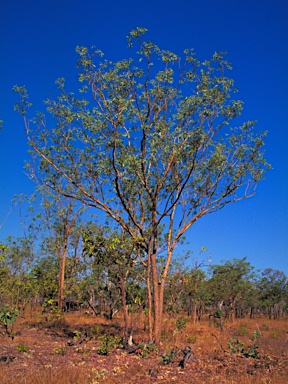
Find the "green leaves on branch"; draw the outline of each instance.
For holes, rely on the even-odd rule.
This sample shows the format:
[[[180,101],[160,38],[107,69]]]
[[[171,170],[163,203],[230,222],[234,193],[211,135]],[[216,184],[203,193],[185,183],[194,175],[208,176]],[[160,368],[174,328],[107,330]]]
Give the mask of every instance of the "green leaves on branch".
[[[14,338],[13,331],[13,327],[17,319],[18,315],[18,310],[16,309],[12,309],[7,305],[2,305],[2,307],[0,307],[0,324],[5,327],[4,328],[7,335],[13,339]]]
[[[58,79],[59,95],[56,100],[46,100],[47,110],[51,117],[28,120],[26,116],[29,104],[25,87],[14,87],[21,97],[16,109],[23,115],[29,142],[34,152],[32,174],[56,193],[81,202],[104,213],[131,238],[132,243],[146,253],[147,258],[158,255],[161,250],[161,238],[166,239],[167,260],[161,280],[162,287],[160,296],[156,293],[159,281],[156,259],[145,265],[153,270],[154,303],[163,295],[165,282],[174,250],[184,233],[202,216],[222,209],[225,205],[253,196],[257,185],[269,167],[264,157],[263,149],[265,133],[255,131],[255,122],[240,123],[240,118],[243,108],[243,101],[233,98],[237,91],[229,73],[231,66],[221,52],[215,53],[212,58],[203,62],[197,59],[192,49],[185,50],[182,56],[161,48],[150,41],[144,39],[147,29],[138,27],[129,33],[130,57],[114,62],[104,59],[102,51],[77,46],[80,89],[77,93],[66,92],[64,79]],[[117,248],[117,244],[110,243],[109,248]],[[158,329],[157,338],[162,333]]]

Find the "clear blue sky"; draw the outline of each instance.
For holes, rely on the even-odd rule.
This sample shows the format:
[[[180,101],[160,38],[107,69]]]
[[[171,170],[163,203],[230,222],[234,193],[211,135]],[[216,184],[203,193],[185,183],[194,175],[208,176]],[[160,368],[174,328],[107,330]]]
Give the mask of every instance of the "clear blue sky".
[[[125,37],[131,29],[141,25],[149,30],[148,38],[162,47],[180,53],[186,48],[194,48],[199,58],[203,60],[210,58],[215,51],[228,51],[228,59],[233,65],[232,77],[240,91],[238,95],[245,102],[243,119],[258,120],[258,129],[269,131],[265,155],[274,168],[266,175],[266,180],[260,183],[255,197],[227,207],[223,210],[199,220],[187,235],[191,248],[196,255],[204,244],[212,254],[212,262],[247,256],[252,265],[261,269],[269,267],[282,270],[288,275],[288,128],[287,123],[288,95],[288,2],[281,0],[180,0],[176,1],[158,0],[133,1],[129,0],[85,0],[52,0],[48,1],[30,0],[2,0],[0,8],[0,119],[4,120],[4,127],[0,134],[0,196],[0,241],[11,235],[19,236],[21,232],[18,218],[12,214],[5,220],[11,206],[11,200],[15,194],[32,192],[34,187],[25,174],[23,168],[24,162],[28,157],[24,129],[21,118],[12,110],[16,99],[11,90],[14,84],[27,86],[31,100],[37,109],[43,109],[42,100],[55,94],[54,80],[59,77],[65,77],[72,91],[77,86],[75,65],[77,58],[75,51],[77,45],[95,46],[105,52],[105,56],[112,60],[127,57]]]

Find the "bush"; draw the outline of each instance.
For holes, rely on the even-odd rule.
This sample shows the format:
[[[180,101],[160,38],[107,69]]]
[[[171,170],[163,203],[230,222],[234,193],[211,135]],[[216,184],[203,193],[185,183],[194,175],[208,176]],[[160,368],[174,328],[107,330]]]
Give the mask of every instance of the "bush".
[[[237,335],[240,336],[244,336],[248,334],[248,328],[247,324],[240,324],[237,330]]]
[[[1,307],[0,308],[0,322],[4,327],[6,334],[13,339],[14,339],[13,327],[17,319],[18,315],[18,310],[16,309],[9,309],[9,306],[6,304]]]
[[[274,339],[281,339],[285,337],[285,333],[281,330],[278,328],[276,328],[272,330],[270,334],[270,337]]]
[[[240,354],[247,358],[255,358],[259,357],[258,346],[255,344],[248,346],[247,350],[244,349],[244,343],[237,339],[231,338],[228,342],[228,346],[230,349],[232,354]]]
[[[101,341],[101,345],[98,349],[97,351],[99,355],[108,355],[111,349],[115,348],[118,346],[123,346],[123,338],[121,337],[109,335],[104,334],[104,335],[99,337],[98,339]]]
[[[253,336],[252,340],[254,341],[263,336],[261,334],[258,330],[256,330],[253,332]]]
[[[57,355],[61,356],[65,356],[67,352],[67,350],[65,346],[61,347],[58,347],[54,348],[54,353]]]
[[[265,323],[262,325],[262,329],[265,331],[268,331],[269,330],[269,326]]]
[[[176,352],[173,350],[171,350],[166,353],[166,354],[161,357],[162,363],[162,364],[166,365],[172,363],[174,360],[176,356]]]
[[[177,319],[176,322],[176,327],[178,331],[183,331],[181,330],[186,328],[187,321],[187,318],[181,317]]]
[[[21,343],[16,346],[16,350],[20,352],[27,353],[29,350],[28,345],[25,343]]]
[[[191,344],[195,344],[197,340],[197,339],[196,335],[188,335],[186,334],[185,336],[187,343]]]

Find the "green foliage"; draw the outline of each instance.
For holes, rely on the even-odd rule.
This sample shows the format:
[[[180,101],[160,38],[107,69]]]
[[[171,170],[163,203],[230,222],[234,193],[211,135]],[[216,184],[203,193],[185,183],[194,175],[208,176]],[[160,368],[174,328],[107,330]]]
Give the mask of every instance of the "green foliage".
[[[242,342],[238,339],[231,338],[228,342],[228,346],[230,349],[232,354],[243,354],[244,352],[244,343]]]
[[[259,353],[258,349],[259,347],[255,344],[250,346],[249,346],[247,350],[245,351],[244,356],[248,358],[257,358],[259,357]]]
[[[122,346],[123,346],[123,338],[116,336],[104,334],[104,335],[98,337],[98,341],[99,339],[101,341],[101,345],[97,350],[98,354],[101,355],[109,355],[110,350],[117,347]]]
[[[230,349],[232,354],[240,354],[247,358],[257,358],[259,355],[258,349],[259,347],[255,344],[254,344],[250,346],[245,350],[244,347],[244,343],[237,339],[231,338],[228,342],[227,344]]]
[[[63,323],[63,314],[62,310],[58,307],[58,305],[57,301],[53,299],[49,299],[44,302],[43,307],[44,307],[46,311],[46,315],[45,317],[47,322],[51,323],[51,325],[55,326],[59,325]]]
[[[247,307],[253,297],[253,295],[255,288],[253,282],[255,274],[251,265],[246,257],[241,259],[235,259],[228,261],[221,265],[211,265],[210,270],[212,275],[209,281],[209,287],[212,294],[212,300],[216,303],[224,301],[223,303],[230,312],[231,319],[233,320],[236,306],[244,305],[245,302]]]
[[[57,355],[61,356],[65,356],[67,352],[67,348],[64,346],[60,346],[62,347],[55,347],[54,349],[54,353]]]
[[[269,326],[265,323],[263,323],[261,328],[265,331],[268,331],[269,330]]]
[[[192,334],[192,335],[185,334],[186,342],[190,344],[195,344],[197,340],[197,336]]]
[[[36,295],[36,285],[29,273],[30,268],[34,258],[33,245],[33,239],[28,229],[27,237],[23,237],[15,238],[11,236],[6,239],[7,244],[0,244],[0,278],[1,282],[0,287],[0,294],[2,302],[7,304],[11,307],[17,306],[22,308]]]
[[[73,336],[74,340],[78,341],[81,337],[82,336],[82,332],[81,331],[77,331],[77,330],[73,332],[74,334],[74,338]]]
[[[254,330],[252,339],[253,341],[257,340],[257,339],[262,337],[261,332],[260,334],[259,330]]]
[[[171,332],[167,330],[163,330],[162,333],[162,335],[161,336],[164,341],[166,341],[170,340],[171,336]]]
[[[29,348],[27,344],[25,343],[21,343],[17,345],[16,346],[16,350],[20,352],[27,353],[29,352]]]
[[[288,289],[287,278],[283,272],[278,270],[267,268],[262,273],[262,277],[258,280],[259,298],[259,303],[263,311],[267,313],[270,318],[274,317],[275,319],[278,318],[285,307],[285,303],[287,303],[287,293]]]
[[[219,308],[218,308],[213,312],[213,316],[217,318],[221,318],[223,315],[223,311]]]
[[[76,352],[83,355],[84,358],[89,358],[91,354],[91,352],[89,348],[86,347],[88,346],[86,346],[82,347],[76,348]]]
[[[88,373],[89,381],[90,379],[90,384],[99,384],[108,377],[107,376],[108,371],[105,369],[98,370],[94,368],[93,367],[90,373]]]
[[[161,356],[161,360],[163,365],[167,365],[173,362],[176,357],[176,352],[172,349],[173,350],[169,350],[165,355]]]
[[[181,332],[182,330],[186,328],[187,322],[187,318],[183,317],[181,317],[177,319],[176,322],[176,326],[177,330]]]
[[[102,331],[101,327],[96,325],[91,327],[90,328],[90,334],[93,336],[99,335]]]
[[[0,307],[0,324],[5,327],[4,328],[7,335],[12,338],[12,341],[14,339],[13,328],[14,325],[17,319],[19,313],[17,309],[13,308],[9,308],[9,305],[5,304]]]
[[[138,354],[143,358],[147,358],[157,351],[157,350],[154,343],[140,343],[137,350],[134,352]]]
[[[249,331],[248,329],[248,325],[243,323],[242,324],[241,323],[237,329],[237,335],[239,336],[243,336],[247,335]]]
[[[285,333],[279,328],[278,327],[274,328],[274,329],[270,331],[270,337],[274,339],[283,339],[285,337]]]
[[[208,60],[200,63],[192,49],[185,50],[182,56],[170,51],[162,49],[150,41],[145,40],[146,28],[136,28],[127,36],[130,48],[129,58],[113,62],[103,58],[103,52],[94,49],[90,51],[85,47],[77,47],[80,89],[79,93],[66,91],[64,78],[58,79],[59,96],[55,100],[49,99],[44,102],[51,119],[38,112],[33,120],[26,118],[30,105],[25,87],[13,87],[21,98],[14,108],[24,117],[27,136],[33,155],[30,170],[33,177],[43,181],[43,185],[60,195],[68,197],[107,214],[116,226],[120,226],[133,246],[143,254],[142,261],[144,267],[153,269],[153,286],[158,287],[159,282],[164,287],[172,255],[185,232],[203,215],[217,211],[226,205],[254,195],[256,187],[269,167],[264,158],[263,146],[266,132],[259,133],[254,130],[255,122],[248,121],[237,126],[243,109],[243,102],[234,98],[236,89],[229,73],[231,66],[227,61],[224,53],[217,52]],[[89,243],[89,233],[85,237],[84,254],[96,256],[98,260],[104,261],[106,252],[123,266],[121,257],[114,258],[115,250],[119,250],[119,237],[110,238],[110,243]],[[157,258],[156,253],[165,240],[165,249],[169,249],[169,257],[164,257],[163,273],[157,269],[157,260],[147,264],[148,257]],[[158,304],[159,296],[156,287],[153,291],[154,304]],[[159,327],[158,320],[159,312],[155,311],[155,327]]]

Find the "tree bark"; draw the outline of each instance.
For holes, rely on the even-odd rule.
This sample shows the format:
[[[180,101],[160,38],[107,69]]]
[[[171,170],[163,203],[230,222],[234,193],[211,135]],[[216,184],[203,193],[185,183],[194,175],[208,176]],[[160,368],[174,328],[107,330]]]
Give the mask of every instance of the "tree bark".
[[[147,290],[148,310],[148,324],[149,340],[152,341],[153,339],[153,318],[152,313],[153,305],[152,301],[151,284],[151,264],[150,255],[148,255],[147,266],[147,280],[146,282],[147,286]]]
[[[67,252],[67,244],[65,244],[64,249],[62,255],[59,255],[60,263],[59,273],[58,284],[58,307],[61,312],[63,309],[64,292],[65,276],[65,271]]]
[[[126,300],[126,296],[125,281],[123,277],[120,272],[120,278],[119,276],[120,282],[121,298],[123,311],[124,323],[125,324],[124,329],[124,336],[126,344],[128,342],[129,334],[129,320],[127,304]]]
[[[162,310],[160,292],[159,286],[160,284],[157,271],[156,254],[154,253],[151,257],[151,268],[152,278],[153,290],[154,312],[154,318],[153,329],[154,339],[156,344],[159,344],[161,339],[162,317]]]

